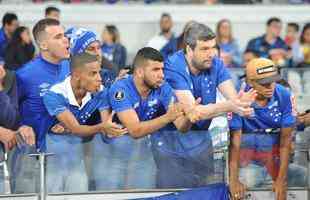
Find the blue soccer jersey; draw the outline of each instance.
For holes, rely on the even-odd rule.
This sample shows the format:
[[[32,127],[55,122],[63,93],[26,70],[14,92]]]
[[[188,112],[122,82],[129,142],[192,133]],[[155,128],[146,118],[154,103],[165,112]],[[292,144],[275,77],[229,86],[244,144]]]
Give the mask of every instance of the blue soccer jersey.
[[[140,121],[145,121],[150,120],[165,114],[167,109],[170,102],[174,102],[175,98],[174,93],[172,89],[167,83],[163,83],[159,88],[151,90],[151,91],[146,99],[143,99],[138,92],[133,80],[133,76],[129,76],[128,78],[122,79],[118,81],[112,85],[109,91],[109,97],[110,103],[112,110],[116,112],[116,113],[131,109],[135,110],[138,116]]]
[[[174,90],[187,90],[191,92],[196,99],[200,97],[202,100],[201,104],[206,105],[210,103],[216,103],[216,90],[219,85],[227,80],[231,79],[230,75],[228,71],[225,67],[222,61],[218,58],[214,58],[211,65],[210,69],[201,72],[197,75],[190,73],[188,65],[186,61],[184,51],[179,51],[172,56],[165,62],[164,71],[167,82],[171,85]],[[212,120],[204,120],[197,123],[194,127],[199,130],[207,130]]]
[[[36,144],[38,149],[44,150],[45,146],[45,135],[49,126],[51,122],[51,118],[48,113],[43,103],[43,97],[44,95],[52,85],[60,81],[62,81],[67,77],[70,72],[70,67],[68,63],[60,64],[54,64],[49,62],[42,58],[42,56],[39,56],[32,61],[26,64],[20,69],[18,70],[16,74],[18,92],[20,115],[21,113],[22,124],[31,126],[36,134]]]

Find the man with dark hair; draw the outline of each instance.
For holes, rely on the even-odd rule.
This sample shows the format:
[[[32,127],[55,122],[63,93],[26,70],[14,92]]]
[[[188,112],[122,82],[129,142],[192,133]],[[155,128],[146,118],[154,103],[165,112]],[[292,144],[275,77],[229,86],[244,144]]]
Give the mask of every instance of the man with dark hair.
[[[289,161],[291,149],[291,143],[293,131],[296,123],[296,113],[293,106],[293,97],[289,90],[276,82],[282,80],[277,68],[271,60],[264,58],[255,58],[248,63],[246,67],[246,91],[253,87],[257,92],[257,96],[253,104],[255,115],[249,118],[242,117],[234,113],[230,120],[231,142],[229,167],[230,169],[230,187],[233,200],[243,199],[244,194],[247,186],[251,188],[269,185],[271,183],[277,200],[282,200],[286,199],[286,194],[287,186],[298,187],[303,187],[306,183],[306,169],[293,164],[289,166]]]
[[[254,51],[258,52],[260,57],[263,57],[268,58],[270,54],[269,54],[271,50],[272,50],[274,54],[280,54],[286,57],[288,48],[284,41],[282,40],[280,36],[282,28],[282,23],[280,19],[275,17],[269,18],[266,24],[266,33],[263,35],[253,39],[248,42],[246,49],[254,50]]]
[[[150,145],[150,135],[156,134],[159,130],[168,124],[173,122],[181,131],[186,131],[190,122],[184,118],[181,105],[175,102],[175,98],[172,88],[164,81],[163,66],[163,58],[158,51],[150,47],[146,47],[139,50],[134,60],[134,73],[127,78],[119,80],[112,85],[109,90],[109,99],[111,108],[116,114],[115,121],[121,124],[128,129],[128,134],[117,138],[113,138],[109,145],[113,147],[113,154],[109,153],[111,151],[102,151],[102,156],[110,165],[105,170],[101,170],[100,176],[105,177],[101,183],[97,183],[96,187],[102,189],[147,188],[155,188],[155,175],[156,171]]]
[[[60,11],[57,7],[51,6],[50,6],[46,8],[45,11],[45,18],[49,18],[59,20],[60,18]]]
[[[158,50],[159,51],[172,39],[174,38],[174,35],[171,29],[172,29],[173,23],[172,19],[169,13],[164,13],[161,15],[160,24],[160,33],[152,38],[151,39],[146,46],[154,48]]]
[[[36,146],[38,151],[46,151],[45,140],[48,129],[53,122],[46,109],[43,103],[43,96],[48,90],[50,86],[66,78],[70,72],[70,68],[69,65],[60,65],[61,60],[69,57],[69,44],[67,38],[65,37],[63,28],[57,20],[53,19],[42,19],[36,23],[33,29],[33,34],[38,47],[39,47],[40,55],[17,71],[16,75],[20,109],[21,119],[22,124],[29,125],[34,129],[36,136]],[[35,181],[32,179],[36,177],[34,174],[33,168],[36,164],[36,160],[27,158],[30,162],[29,165],[23,164],[23,168],[18,171],[20,180],[16,180],[16,189],[20,192],[35,192]],[[17,161],[22,156],[17,151]],[[22,176],[23,173],[31,173],[31,175],[27,174]]]
[[[0,30],[0,61],[4,59],[4,55],[6,46],[7,46],[8,42],[12,36],[14,32],[19,25],[18,19],[16,14],[12,13],[5,13],[2,19],[2,27]]]
[[[208,130],[212,118],[223,114],[227,112],[234,112],[243,115],[250,115],[253,111],[249,106],[255,92],[251,91],[242,95],[238,96],[232,82],[228,71],[224,66],[222,61],[217,57],[218,51],[216,47],[216,41],[214,32],[208,27],[199,23],[193,23],[185,32],[184,38],[185,48],[175,53],[166,60],[164,70],[166,80],[173,88],[179,102],[187,105],[184,111],[187,118],[192,122],[191,131],[183,135],[176,131],[174,132],[168,131],[157,134],[152,138],[153,150],[157,166],[157,186],[161,188],[172,187],[196,187],[206,185],[211,175],[213,175],[213,159],[211,139]],[[216,102],[217,90],[221,92],[228,101]],[[198,105],[194,100],[201,99],[201,104]]]
[[[88,184],[83,155],[82,137],[91,136],[97,133],[103,133],[113,136],[118,136],[127,132],[126,129],[119,128],[117,124],[112,123],[112,118],[108,119],[109,113],[105,110],[109,108],[106,90],[101,91],[100,63],[96,55],[91,55],[86,53],[82,53],[71,57],[71,74],[63,81],[52,86],[43,98],[45,106],[49,113],[53,118],[54,124],[58,123],[62,123],[66,129],[60,134],[52,129],[48,130],[46,146],[47,150],[56,154],[47,161],[47,186],[48,192],[88,192]],[[91,126],[86,124],[91,115],[98,110],[101,112],[103,122]]]

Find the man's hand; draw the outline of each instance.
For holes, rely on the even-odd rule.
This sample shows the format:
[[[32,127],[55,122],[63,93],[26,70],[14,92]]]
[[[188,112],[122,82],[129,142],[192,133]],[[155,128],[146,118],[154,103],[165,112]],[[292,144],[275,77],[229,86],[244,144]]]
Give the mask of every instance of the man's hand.
[[[18,130],[26,143],[27,144],[31,146],[35,145],[35,134],[32,128],[28,126],[21,126]]]
[[[119,80],[125,78],[128,74],[130,70],[128,69],[121,69],[119,72],[118,77],[117,75],[116,80]]]
[[[298,123],[302,123],[306,126],[309,126],[310,124],[310,113],[299,113],[297,117],[297,119]]]
[[[127,129],[122,127],[122,126],[111,121],[107,121],[103,123],[102,124],[102,132],[106,134],[107,136],[112,137],[118,137],[123,135],[129,132],[128,131]]]
[[[15,132],[11,131],[8,131],[8,132],[2,135],[1,137],[1,141],[4,145],[6,151],[8,151],[15,147],[16,145],[16,136]]]
[[[203,105],[199,105],[201,102],[201,98],[197,98],[195,101],[195,104],[193,106],[185,104],[181,104],[182,108],[183,109],[186,116],[191,123],[195,123],[203,118],[203,113],[200,111],[202,110],[201,107]]]
[[[167,113],[165,115],[167,118],[169,122],[173,122],[174,121],[179,117],[183,115],[184,115],[183,105],[180,103],[170,103],[168,107]]]
[[[230,189],[230,193],[231,193],[232,200],[239,200],[244,198],[245,193],[247,189],[245,185],[243,184],[238,180],[234,181],[231,181],[229,185]]]
[[[250,107],[249,107],[248,103],[246,103],[242,102],[238,99],[234,100],[229,100],[228,102],[230,103],[231,111],[241,116],[249,116],[253,115],[254,111],[254,109]]]
[[[52,132],[57,134],[61,134],[65,132],[65,129],[63,125],[59,123],[57,124],[55,124],[51,129]]]
[[[274,193],[275,191],[275,198],[276,196],[275,200],[286,200],[287,194],[287,181],[282,180],[278,179],[274,182],[273,181],[272,189]]]
[[[240,102],[244,103],[244,107],[248,107],[252,105],[251,104],[255,101],[257,94],[256,90],[252,89],[248,90],[250,91],[245,92],[243,87],[243,89],[241,89],[238,95],[238,98]]]

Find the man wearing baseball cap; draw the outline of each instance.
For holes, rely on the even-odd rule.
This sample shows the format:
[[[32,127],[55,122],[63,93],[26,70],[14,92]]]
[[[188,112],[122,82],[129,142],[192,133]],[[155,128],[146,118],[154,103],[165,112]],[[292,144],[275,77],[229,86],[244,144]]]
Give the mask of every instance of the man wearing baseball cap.
[[[296,117],[292,107],[292,96],[288,89],[276,83],[281,79],[277,68],[271,60],[264,58],[257,58],[250,61],[246,67],[246,77],[245,92],[251,88],[257,91],[257,96],[252,106],[254,109],[254,115],[248,118],[233,114],[229,122],[231,134],[231,143],[229,167],[230,169],[230,188],[233,199],[241,199],[244,195],[246,187],[258,187],[272,182],[272,188],[275,194],[277,200],[286,199],[287,185],[298,185],[305,181],[305,177],[302,171],[294,172],[294,179],[287,180],[288,175],[292,170],[288,168],[289,161],[291,138],[292,133],[296,121]]]

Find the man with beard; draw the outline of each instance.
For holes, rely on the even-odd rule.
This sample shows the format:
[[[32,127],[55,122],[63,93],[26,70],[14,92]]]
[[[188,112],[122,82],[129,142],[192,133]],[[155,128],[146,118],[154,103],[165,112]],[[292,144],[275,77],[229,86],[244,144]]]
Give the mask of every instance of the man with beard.
[[[246,187],[257,187],[271,184],[277,200],[282,200],[286,199],[287,185],[295,187],[303,187],[306,183],[306,169],[293,164],[288,167],[291,148],[291,143],[292,135],[296,122],[296,112],[293,107],[293,97],[289,90],[276,82],[281,79],[277,68],[271,60],[264,58],[257,58],[250,61],[246,67],[246,91],[253,87],[257,92],[257,96],[253,104],[254,111],[254,115],[249,118],[244,117],[234,114],[230,120],[231,141],[230,158],[230,187],[232,196],[234,200],[242,199],[245,193]],[[291,173],[290,180],[288,178]]]
[[[188,119],[192,122],[191,131],[185,134],[181,134],[172,127],[153,136],[152,139],[153,151],[158,171],[157,176],[157,187],[161,188],[190,187],[194,187],[203,186],[209,183],[209,179],[213,172],[213,159],[211,139],[208,130],[212,118],[223,114],[227,112],[234,112],[243,115],[250,115],[253,111],[249,106],[255,95],[255,91],[251,91],[238,95],[234,87],[229,74],[222,61],[217,57],[218,51],[214,32],[208,27],[199,23],[194,23],[185,31],[184,36],[185,48],[175,53],[166,60],[164,70],[166,80],[173,88],[179,102],[187,105],[184,111]],[[216,103],[216,98],[217,90],[228,100]],[[201,104],[197,105],[194,101],[201,98]]]
[[[107,90],[101,90],[100,63],[96,55],[91,55],[86,53],[82,53],[71,57],[71,74],[63,81],[52,86],[48,92],[43,97],[44,103],[49,113],[53,118],[54,123],[62,122],[67,130],[60,134],[53,132],[53,129],[48,131],[46,146],[48,152],[52,152],[56,155],[48,159],[47,166],[47,184],[48,192],[86,192],[88,189],[88,183],[84,163],[82,137],[89,136],[99,133],[105,133],[109,135],[116,136],[126,133],[126,129],[121,129],[118,125],[107,119],[110,113],[104,111],[108,109]],[[87,125],[88,120],[97,109],[100,113],[105,121],[94,125]]]
[[[163,13],[160,20],[160,27],[161,31],[159,35],[154,36],[148,43],[146,46],[149,47],[151,47],[159,51],[172,39],[174,38],[174,36],[172,30],[171,31],[173,24],[172,19],[169,13]]]
[[[115,82],[111,87],[109,91],[109,100],[112,109],[116,114],[115,120],[128,129],[128,134],[111,140],[109,145],[113,147],[113,154],[109,152],[102,152],[103,156],[109,164],[109,168],[102,170],[101,176],[105,177],[100,187],[107,189],[142,188],[154,188],[155,184],[155,173],[156,171],[152,154],[149,135],[154,134],[163,127],[172,122],[182,131],[186,131],[190,122],[184,118],[182,105],[175,103],[174,91],[164,80],[163,67],[163,58],[157,50],[149,47],[146,47],[139,50],[133,62],[134,71],[133,75]]]

